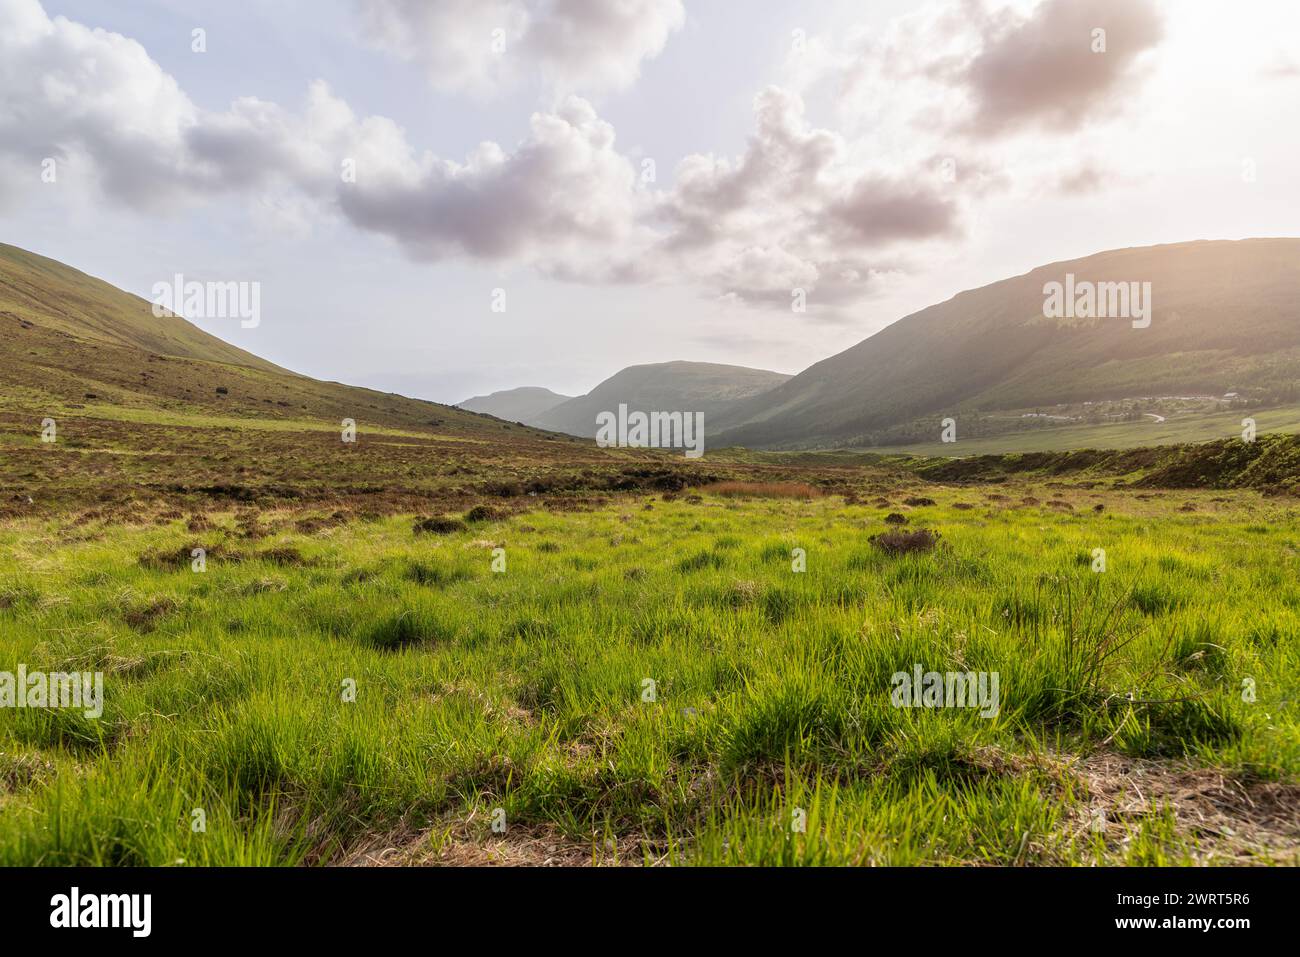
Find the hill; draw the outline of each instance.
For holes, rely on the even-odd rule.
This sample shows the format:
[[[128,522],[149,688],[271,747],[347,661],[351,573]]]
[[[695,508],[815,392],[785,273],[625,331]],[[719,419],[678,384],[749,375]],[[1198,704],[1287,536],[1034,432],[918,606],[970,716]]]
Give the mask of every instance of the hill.
[[[291,372],[209,334],[179,316],[155,317],[151,303],[59,262],[6,244],[0,246],[0,412],[22,412],[41,417],[73,414],[97,418],[183,422],[213,418],[255,418],[264,423],[327,420],[334,428],[345,417],[373,427],[498,435],[502,423],[444,405],[310,378]]]
[[[154,317],[150,304],[59,262],[8,246],[0,248],[0,517],[49,514],[76,508],[93,517],[142,522],[182,507],[200,516],[207,508],[317,505],[330,514],[425,513],[464,507],[486,496],[501,498],[557,493],[579,497],[613,488],[680,487],[681,480],[629,450],[599,450],[593,444],[440,404],[301,376],[229,345],[176,316]],[[54,431],[46,442],[46,420],[54,420]],[[355,421],[355,433],[343,428],[346,419]]]
[[[458,408],[478,413],[491,415],[502,420],[531,424],[544,413],[573,398],[542,387],[519,387],[470,398],[457,404]]]
[[[597,414],[604,411],[616,412],[620,404],[627,404],[629,410],[703,412],[707,429],[712,418],[734,404],[767,391],[787,381],[791,376],[782,373],[723,364],[681,361],[629,366],[602,382],[588,394],[565,402],[539,416],[533,424],[543,428],[585,437],[595,437]]]
[[[961,420],[965,437],[1022,429],[1036,416],[1061,421],[1113,421],[1141,417],[1140,408],[1097,406],[1133,398],[1172,396],[1220,397],[1235,392],[1244,400],[1280,406],[1300,400],[1300,239],[1255,239],[1238,241],[1206,241],[1116,250],[1047,266],[957,296],[902,319],[854,347],[818,363],[783,384],[726,408],[710,425],[711,444],[777,448],[895,446],[936,440],[941,416]],[[1077,289],[1088,283],[1150,283],[1151,323],[1139,329],[1129,318],[1047,318],[1044,306],[1047,283],[1065,283],[1070,274]],[[1038,410],[1072,405],[1054,417]]]
[[[266,360],[235,347],[189,323],[171,316],[156,317],[151,303],[61,263],[11,245],[0,243],[0,318],[29,322],[83,341],[106,343],[163,355],[237,364],[259,369],[283,371]]]

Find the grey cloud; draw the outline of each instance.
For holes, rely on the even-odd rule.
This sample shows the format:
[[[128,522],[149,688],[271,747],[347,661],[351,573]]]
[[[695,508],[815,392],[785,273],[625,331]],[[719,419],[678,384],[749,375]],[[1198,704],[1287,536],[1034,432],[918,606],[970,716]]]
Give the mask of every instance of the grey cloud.
[[[902,184],[879,177],[866,177],[858,182],[849,196],[832,207],[832,214],[843,228],[843,235],[864,244],[878,244],[907,239],[924,239],[953,234],[957,231],[957,206],[953,199],[921,186]]]
[[[1010,12],[985,22],[986,36],[981,50],[965,68],[960,78],[974,98],[975,114],[967,129],[978,136],[991,137],[1035,123],[1062,131],[1076,129],[1099,110],[1121,106],[1132,91],[1140,56],[1157,45],[1163,33],[1162,21],[1154,0],[1045,0],[1025,18]],[[1092,52],[1092,33],[1096,28],[1105,29],[1105,52]]]
[[[414,257],[434,259],[459,254],[486,259],[558,259],[568,243],[599,248],[625,238],[635,222],[637,198],[633,165],[614,149],[614,132],[583,99],[570,98],[556,114],[534,114],[529,137],[511,154],[489,143],[463,165],[427,157],[416,174],[405,178],[364,179],[339,191],[340,208],[354,224],[398,239]]]

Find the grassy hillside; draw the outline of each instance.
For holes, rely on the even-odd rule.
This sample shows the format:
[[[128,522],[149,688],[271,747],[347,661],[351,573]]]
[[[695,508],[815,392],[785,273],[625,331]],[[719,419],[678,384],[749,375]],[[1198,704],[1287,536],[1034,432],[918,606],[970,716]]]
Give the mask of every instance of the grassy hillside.
[[[153,304],[61,263],[0,242],[0,319],[28,323],[83,340],[116,345],[160,355],[191,358],[275,371],[283,371],[263,359],[220,340],[181,318],[153,316]]]
[[[1025,275],[969,291],[903,319],[843,353],[821,361],[783,385],[726,409],[713,423],[714,444],[790,447],[898,444],[889,431],[917,419],[1130,397],[1235,393],[1280,405],[1300,400],[1300,239],[1258,239],[1235,242],[1201,242],[1118,250],[1038,268]],[[1044,283],[1063,281],[1069,272],[1080,282],[1150,281],[1154,309],[1150,326],[1136,330],[1128,319],[1048,319],[1044,317]]]
[[[220,340],[176,316],[154,317],[151,304],[65,265],[10,246],[0,245],[0,412],[34,434],[43,418],[85,417],[123,421],[248,420],[279,422],[317,421],[317,427],[338,429],[342,418],[353,418],[361,428],[405,429],[444,434],[501,435],[504,424],[448,406],[310,378],[290,372]]]
[[[1002,453],[1052,451],[1095,448],[1118,449],[1174,445],[1214,441],[1240,434],[1245,415],[1255,419],[1259,432],[1300,434],[1300,405],[1289,405],[1278,408],[1245,410],[1197,415],[1157,422],[1145,417],[1139,420],[1092,425],[1078,425],[966,437],[959,432],[959,440],[953,444],[938,441],[940,426],[935,421],[930,429],[935,441],[874,446],[880,452],[949,457]]]
[[[932,482],[997,483],[1019,478],[1056,479],[1064,477],[1106,487],[1228,489],[1253,489],[1268,495],[1300,495],[1300,436],[1272,434],[1259,436],[1253,443],[1231,440],[1188,445],[1123,449],[1080,449],[1062,452],[1043,451],[977,455],[964,458],[905,459],[906,469]]]
[[[539,416],[534,423],[541,427],[591,438],[596,433],[596,416],[603,411],[616,412],[621,403],[626,403],[630,410],[700,412],[704,414],[706,431],[711,429],[710,420],[732,404],[767,391],[790,378],[787,374],[722,364],[677,361],[628,367],[603,382],[588,394],[568,401]]]

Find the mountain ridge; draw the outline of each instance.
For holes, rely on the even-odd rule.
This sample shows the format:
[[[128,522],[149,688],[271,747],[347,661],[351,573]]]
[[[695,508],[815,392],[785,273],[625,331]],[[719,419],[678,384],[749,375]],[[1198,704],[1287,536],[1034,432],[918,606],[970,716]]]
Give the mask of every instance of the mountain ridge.
[[[182,420],[251,419],[300,423],[304,420],[355,420],[359,426],[495,437],[516,426],[446,405],[310,377],[279,366],[228,343],[176,315],[154,316],[152,303],[62,262],[9,244],[0,246],[0,411],[38,416],[91,414],[109,418],[162,415]]]
[[[511,424],[593,438],[597,414],[619,408],[703,413],[710,449],[733,445],[762,449],[856,448],[918,446],[937,441],[940,417],[959,419],[962,436],[1017,434],[1031,419],[1083,421],[1081,410],[1104,421],[1152,414],[1149,408],[1096,412],[1107,403],[1187,392],[1217,401],[1220,414],[1241,400],[1254,408],[1300,400],[1300,238],[1204,240],[1116,249],[1047,264],[967,291],[910,314],[840,353],[821,360],[794,376],[741,366],[680,360],[628,366],[583,396],[566,397],[537,386],[470,398],[456,407],[305,377],[231,345],[177,316],[154,316],[150,303],[74,268],[8,244],[0,244],[0,378],[7,398],[29,409],[85,408],[87,404],[277,419],[368,417],[373,424],[501,436]],[[1069,277],[1085,283],[1142,282],[1151,288],[1150,323],[1141,329],[1127,317],[1048,317],[1044,308],[1046,285]],[[480,406],[491,397],[537,401],[535,406],[501,407],[502,416]],[[1047,414],[1040,409],[1074,403],[1069,415]]]
[[[699,412],[707,419],[733,403],[762,392],[790,378],[788,374],[728,364],[674,360],[669,362],[640,364],[626,367],[603,381],[588,393],[561,404],[541,415],[532,423],[538,427],[588,438],[595,436],[597,415],[602,412],[613,412],[623,403],[633,410]]]
[[[1118,249],[1049,264],[959,294],[900,319],[848,349],[815,363],[792,379],[728,408],[710,428],[713,444],[774,448],[871,446],[886,429],[922,418],[1153,394],[1163,390],[1199,388],[1219,393],[1247,388],[1284,394],[1300,373],[1300,311],[1294,306],[1300,289],[1300,238],[1205,240]],[[1123,317],[1062,322],[1044,317],[1044,281],[1061,281],[1071,271],[1084,283],[1150,281],[1154,303],[1151,326],[1135,330]]]
[[[471,397],[455,404],[459,408],[478,413],[491,415],[504,420],[529,424],[542,414],[575,397],[560,394],[544,387],[524,386]]]

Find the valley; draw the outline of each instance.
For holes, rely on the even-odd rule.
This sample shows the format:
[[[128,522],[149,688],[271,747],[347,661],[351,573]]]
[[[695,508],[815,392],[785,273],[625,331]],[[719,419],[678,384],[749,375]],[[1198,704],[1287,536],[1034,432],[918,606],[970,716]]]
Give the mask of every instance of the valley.
[[[205,338],[181,319],[153,327],[147,304],[68,269],[10,252],[0,270],[0,673],[99,675],[97,709],[0,708],[0,862],[9,865],[301,865],[1300,864],[1300,718],[1300,444],[1297,407],[1175,393],[1150,401],[1163,423],[1126,401],[1019,406],[1002,422],[990,411],[959,417],[959,443],[865,449],[713,447],[696,460],[674,450],[617,448],[444,405],[304,378]],[[998,695],[974,708],[925,696],[897,704],[897,675],[925,674]],[[1059,415],[1070,425],[1001,430]],[[1238,436],[1245,413],[1258,420],[1255,442]],[[988,423],[988,434],[965,435],[961,422]]]

